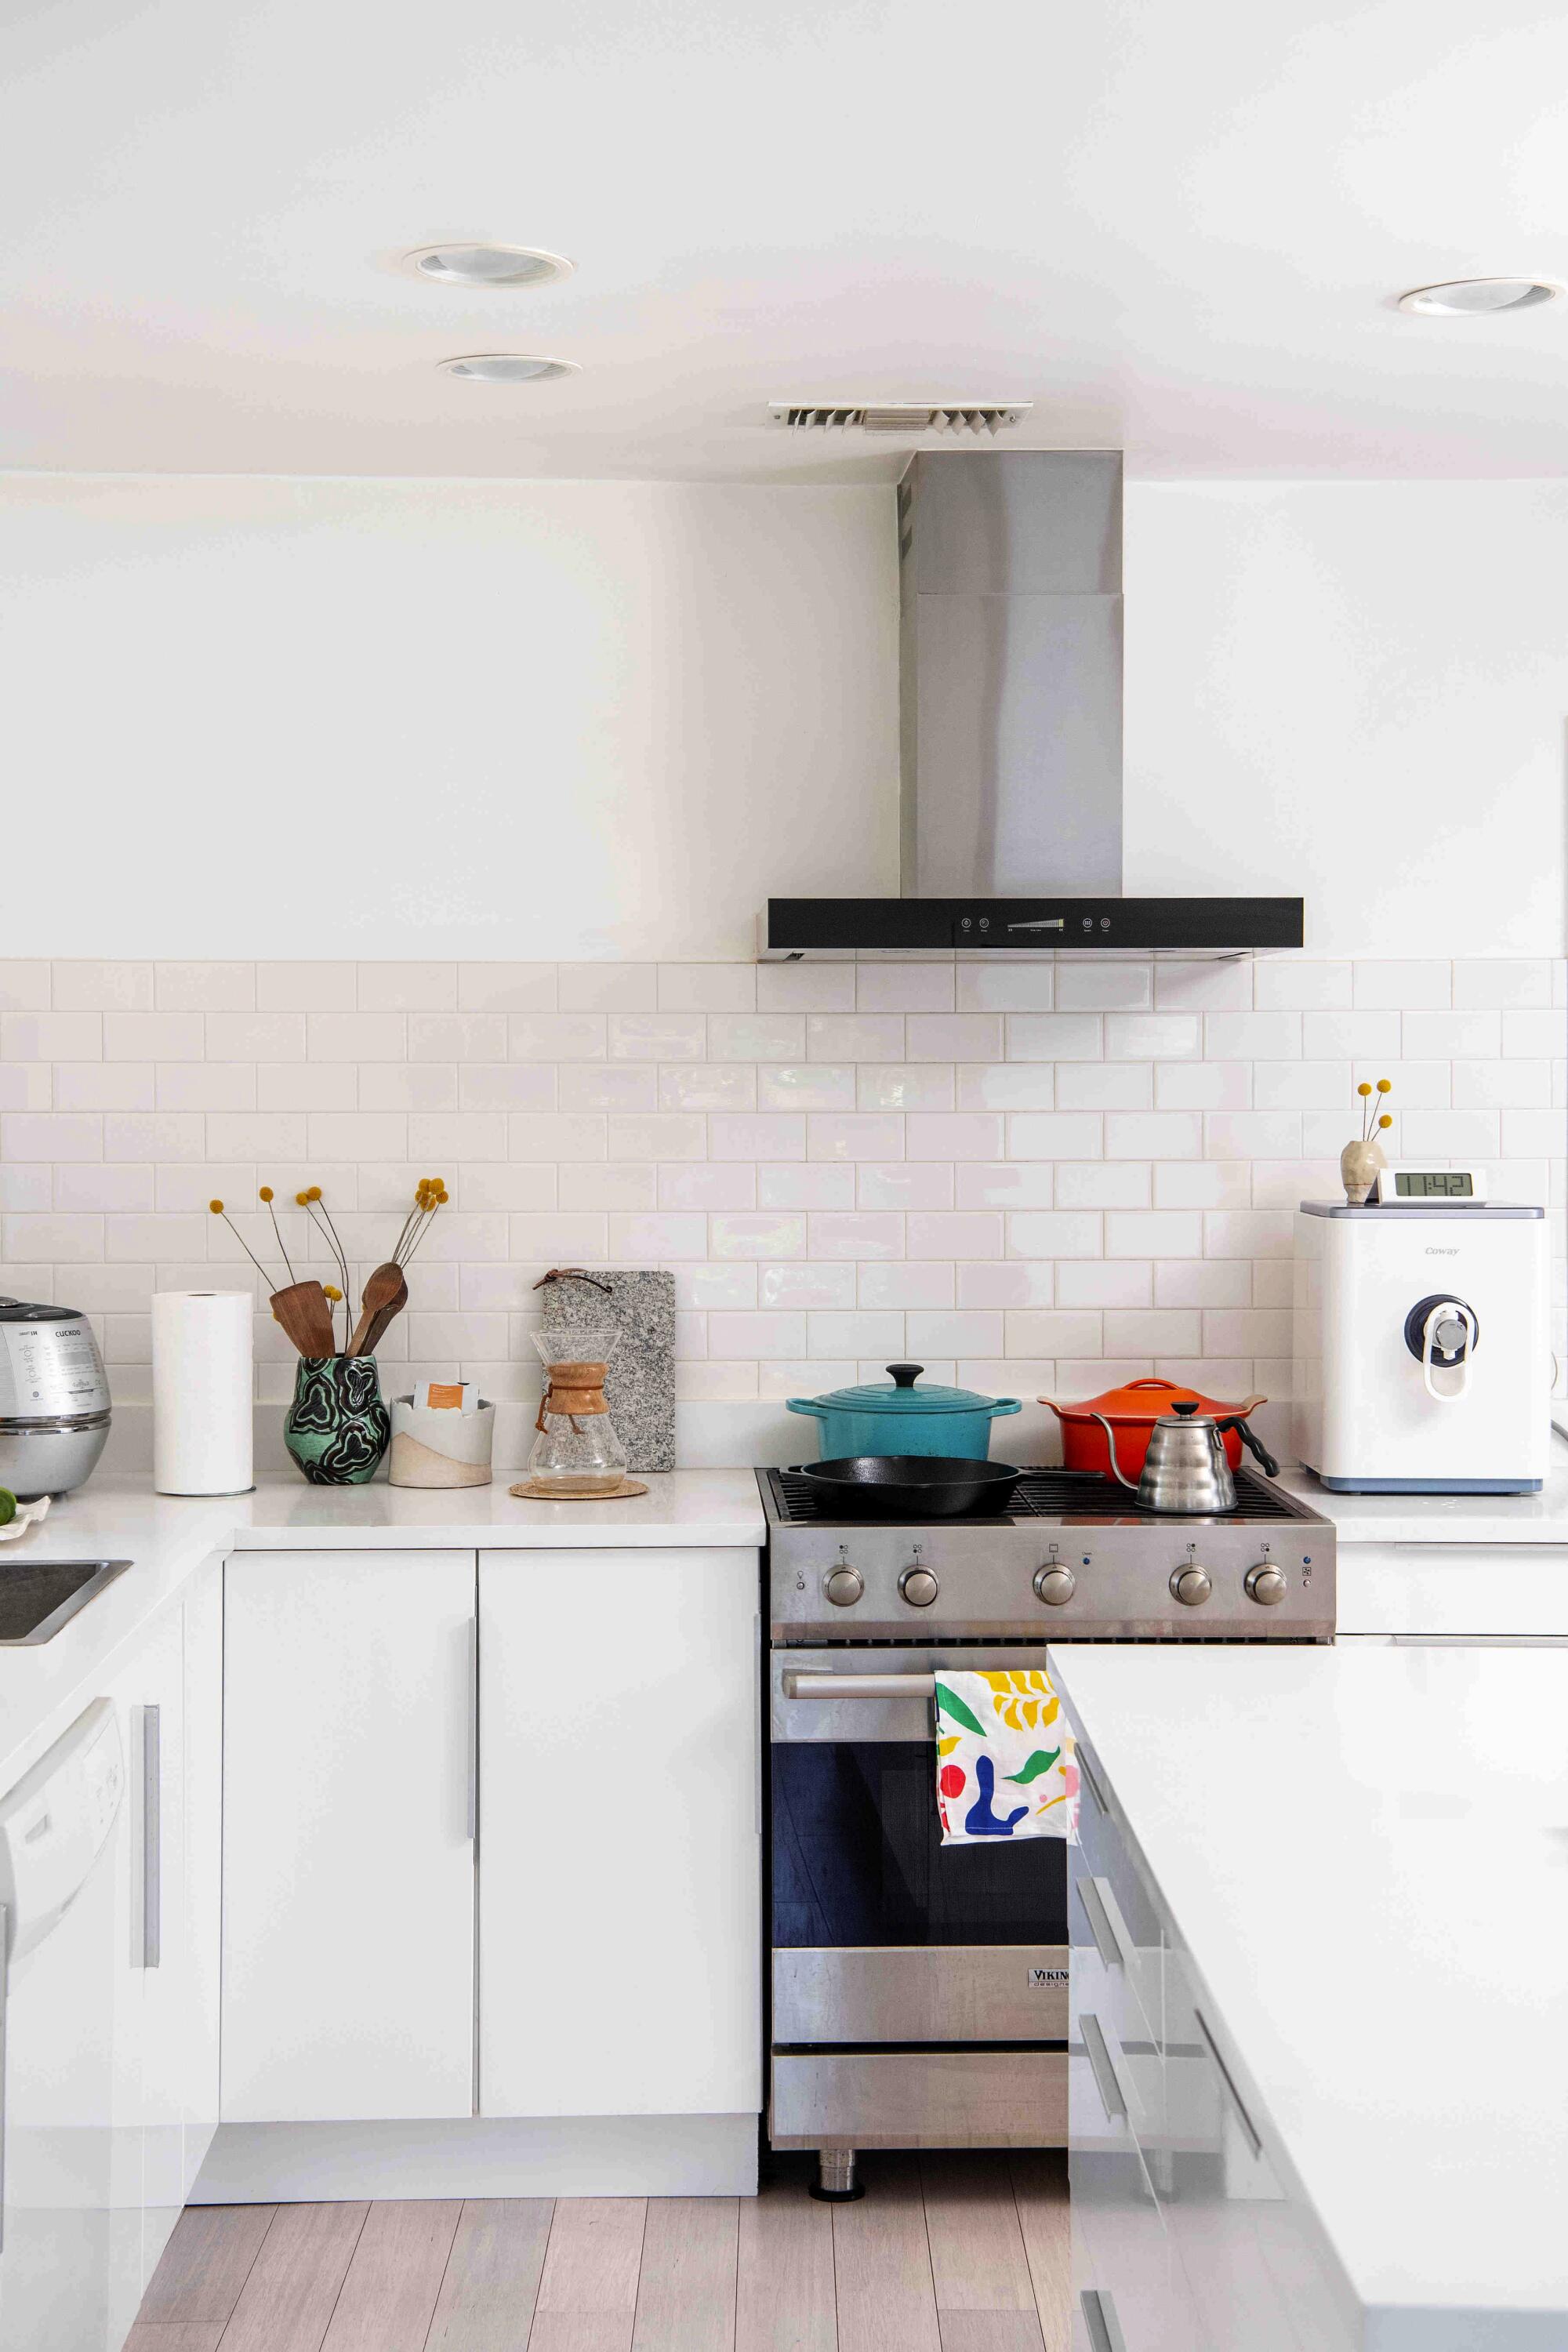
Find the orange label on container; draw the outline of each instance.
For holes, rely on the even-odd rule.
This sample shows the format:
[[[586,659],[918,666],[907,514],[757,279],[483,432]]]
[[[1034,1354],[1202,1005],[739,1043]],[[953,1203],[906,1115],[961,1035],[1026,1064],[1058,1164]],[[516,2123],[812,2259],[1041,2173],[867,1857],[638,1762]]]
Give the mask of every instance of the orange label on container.
[[[461,1409],[463,1398],[463,1385],[459,1384],[430,1382],[427,1389],[426,1402],[428,1409]]]

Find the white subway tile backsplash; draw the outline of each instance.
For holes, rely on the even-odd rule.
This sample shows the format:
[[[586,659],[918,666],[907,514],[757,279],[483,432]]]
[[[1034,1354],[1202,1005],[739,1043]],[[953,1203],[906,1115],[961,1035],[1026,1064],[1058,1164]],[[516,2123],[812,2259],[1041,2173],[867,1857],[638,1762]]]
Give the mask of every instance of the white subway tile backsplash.
[[[811,1013],[806,1016],[806,1055],[809,1061],[834,1063],[898,1063],[905,1059],[905,1023],[902,1015]]]
[[[862,1161],[856,1162],[858,1206],[871,1210],[952,1209],[954,1204],[954,1171],[952,1164]]]
[[[939,1374],[1027,1395],[1098,1390],[1124,1371],[1186,1368],[1213,1394],[1238,1396],[1288,1376],[1294,1203],[1338,1191],[1337,1153],[1357,1124],[1356,1080],[1392,1079],[1390,1148],[1486,1166],[1496,1192],[1568,1202],[1568,1034],[1562,962],[1522,959],[1374,967],[1306,959],[1058,961],[1040,959],[788,965],[295,964],[0,963],[0,1279],[38,1291],[60,1270],[104,1328],[122,1402],[146,1383],[145,1301],[154,1281],[258,1283],[206,1200],[257,1218],[256,1186],[323,1182],[360,1270],[383,1257],[417,1175],[442,1169],[454,1195],[415,1269],[411,1307],[385,1348],[398,1375],[476,1365],[527,1443],[535,1279],[554,1262],[668,1263],[677,1276],[681,1429],[711,1447],[719,1417],[764,1411],[913,1351]],[[288,1347],[258,1307],[258,1390],[286,1391]],[[753,1318],[754,1353],[718,1355],[709,1347],[710,1317]],[[1014,1444],[1054,1449],[1055,1426],[1032,1402]]]
[[[1359,962],[1353,967],[1352,1003],[1357,1008],[1414,1009],[1448,1007],[1452,1002],[1452,964],[1445,961],[1372,961]]]
[[[1035,1161],[963,1161],[955,1163],[951,1171],[954,1181],[952,1205],[962,1209],[983,1208],[1025,1209],[1052,1207],[1057,1203],[1054,1163]]]
[[[857,967],[856,1009],[869,1013],[950,1013],[955,1009],[955,973],[952,963],[868,961]]]
[[[1005,962],[960,962],[956,976],[956,1009],[961,1012],[1014,1013],[1049,1010],[1055,1003],[1055,968],[1053,962],[1016,960],[1010,955]]]
[[[563,963],[557,968],[556,1003],[562,1013],[655,1012],[658,1003],[658,976],[657,965],[613,962]]]
[[[1403,1049],[1405,1055],[1414,1059],[1493,1058],[1501,1053],[1501,1013],[1494,1009],[1459,1013],[1415,1011],[1403,1014]]]
[[[709,1314],[709,1350],[711,1360],[730,1358],[760,1361],[771,1359],[802,1359],[807,1352],[807,1317],[803,1311],[719,1310]]]
[[[1106,1057],[1125,1060],[1190,1059],[1202,1051],[1202,1023],[1196,1015],[1155,1013],[1147,1015],[1116,1014],[1106,1016],[1104,1032]]]
[[[855,1065],[858,1108],[863,1111],[939,1112],[951,1111],[955,1105],[954,1066],[943,1064],[884,1066],[872,1064]]]
[[[750,964],[661,964],[657,971],[657,1006],[659,1011],[691,1012],[721,1014],[753,1012],[756,1004],[756,966]]]
[[[1105,1052],[1103,1017],[1093,1013],[1043,1013],[1007,1015],[1005,1021],[1005,1058],[1012,1062],[1059,1064],[1063,1062],[1099,1061]],[[995,1054],[964,1058],[993,1060],[1002,1058]]]
[[[955,1075],[954,1104],[962,1110],[1049,1110],[1064,1089],[1067,1070],[1047,1063],[1016,1063],[998,1065],[958,1066]],[[1086,1065],[1086,1069],[1098,1068],[1100,1065]]]
[[[851,1163],[783,1163],[758,1168],[758,1205],[766,1209],[853,1209],[856,1200],[856,1170]]]

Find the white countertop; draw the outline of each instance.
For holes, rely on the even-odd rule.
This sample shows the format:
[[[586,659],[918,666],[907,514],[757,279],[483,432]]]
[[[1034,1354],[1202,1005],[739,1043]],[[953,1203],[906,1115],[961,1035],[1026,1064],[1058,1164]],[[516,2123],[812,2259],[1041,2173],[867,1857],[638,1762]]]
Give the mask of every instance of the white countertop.
[[[189,1500],[154,1495],[144,1477],[99,1477],[54,1504],[45,1522],[14,1543],[0,1545],[0,1570],[39,1559],[128,1558],[134,1563],[42,1645],[0,1649],[0,1787],[4,1787],[91,1696],[118,1657],[204,1561],[234,1550],[313,1550],[355,1547],[489,1549],[655,1549],[685,1546],[761,1548],[766,1532],[754,1472],[739,1469],[648,1474],[647,1496],[622,1502],[538,1504],[510,1496],[507,1473],[488,1487],[435,1492],[392,1487],[384,1482],[344,1489],[313,1488],[294,1475],[265,1476],[248,1496]]]
[[[1358,1543],[1485,1544],[1506,1543],[1568,1543],[1568,1444],[1555,1433],[1552,1442],[1550,1474],[1541,1493],[1531,1496],[1353,1495],[1330,1492],[1310,1471],[1294,1465],[1282,1471],[1279,1484],[1334,1522],[1341,1547]]]
[[[1568,2149],[1568,1664],[1559,1651],[1137,1648],[1075,1644],[1052,1651],[1053,1673],[1186,1945],[1281,2150],[1306,2191],[1366,2313],[1387,2315],[1391,2342],[1542,2352],[1568,2341],[1568,2234],[1562,2208]],[[1419,2310],[1501,2315],[1456,2331],[1415,2325]]]

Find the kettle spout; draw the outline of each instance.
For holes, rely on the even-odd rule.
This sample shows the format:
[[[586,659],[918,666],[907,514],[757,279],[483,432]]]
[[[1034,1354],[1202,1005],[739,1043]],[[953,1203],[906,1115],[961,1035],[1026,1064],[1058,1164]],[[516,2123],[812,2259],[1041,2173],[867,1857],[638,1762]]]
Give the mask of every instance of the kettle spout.
[[[1136,1483],[1125,1476],[1121,1470],[1116,1452],[1115,1433],[1110,1422],[1104,1415],[1097,1412],[1092,1416],[1106,1432],[1109,1459],[1111,1470],[1118,1482],[1131,1492],[1138,1492]]]

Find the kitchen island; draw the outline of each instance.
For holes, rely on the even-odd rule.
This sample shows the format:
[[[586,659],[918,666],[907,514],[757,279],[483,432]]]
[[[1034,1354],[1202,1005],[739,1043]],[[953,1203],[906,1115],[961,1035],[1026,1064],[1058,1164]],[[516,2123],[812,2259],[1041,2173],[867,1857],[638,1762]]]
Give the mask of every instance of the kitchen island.
[[[1404,1649],[1359,1644],[1330,1649],[1058,1647],[1051,1659],[1084,1762],[1082,1844],[1074,1852],[1072,2107],[1075,2323],[1085,2352],[1312,2346],[1314,2352],[1542,2352],[1568,2342],[1568,2240],[1561,2211],[1568,2139],[1568,1662],[1556,1650]]]

